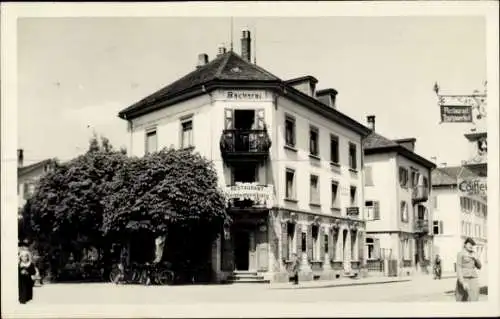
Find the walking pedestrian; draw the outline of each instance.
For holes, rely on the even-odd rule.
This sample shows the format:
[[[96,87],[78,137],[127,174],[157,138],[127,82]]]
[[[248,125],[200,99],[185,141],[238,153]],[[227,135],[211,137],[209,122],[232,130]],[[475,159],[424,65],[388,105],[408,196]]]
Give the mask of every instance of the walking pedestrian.
[[[480,290],[478,276],[478,271],[482,266],[480,261],[475,252],[475,241],[471,238],[467,238],[465,241],[463,250],[458,253],[457,258],[457,281],[455,295],[456,293],[456,301],[462,302],[479,301],[479,292]]]
[[[293,281],[296,286],[299,282],[299,278],[300,262],[298,257],[296,253],[294,253],[293,256],[293,263],[292,265]]]
[[[435,260],[434,263],[434,279],[441,279],[442,270],[441,265],[441,259],[439,255],[440,254],[436,254]]]
[[[35,276],[37,271],[32,261],[31,254],[28,250],[23,250],[19,252],[18,275],[18,285],[19,301],[22,305],[29,301],[33,299],[33,289]]]

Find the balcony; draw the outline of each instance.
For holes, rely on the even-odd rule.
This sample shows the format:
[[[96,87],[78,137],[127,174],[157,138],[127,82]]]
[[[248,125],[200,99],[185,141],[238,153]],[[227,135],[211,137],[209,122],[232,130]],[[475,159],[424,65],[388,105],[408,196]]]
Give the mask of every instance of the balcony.
[[[268,209],[273,206],[274,190],[273,185],[260,185],[256,183],[237,183],[234,185],[227,186],[225,189],[225,193],[227,200],[228,207],[239,209],[264,208]]]
[[[220,143],[221,154],[224,160],[229,161],[264,161],[269,155],[269,151],[271,144],[271,140],[266,129],[252,130],[230,129],[232,130],[224,130],[221,136]]]
[[[428,233],[429,231],[429,222],[428,220],[420,219],[416,219],[415,222],[414,229],[415,233]]]
[[[346,214],[348,217],[355,218],[359,218],[359,216],[360,212],[359,207],[347,207],[346,210]]]
[[[427,186],[421,185],[417,185],[419,186],[414,186],[412,190],[412,200],[413,204],[415,204],[427,201],[429,197],[429,189]]]

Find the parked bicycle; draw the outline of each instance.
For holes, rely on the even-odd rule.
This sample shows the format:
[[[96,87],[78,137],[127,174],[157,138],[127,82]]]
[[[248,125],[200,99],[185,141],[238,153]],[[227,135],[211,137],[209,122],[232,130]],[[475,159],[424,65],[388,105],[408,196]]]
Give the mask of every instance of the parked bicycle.
[[[143,264],[132,263],[130,267],[123,269],[117,264],[112,267],[109,277],[110,281],[116,284],[121,282],[130,283],[138,283],[146,285],[156,284],[159,285],[170,285],[174,283],[175,277],[175,273],[171,270],[169,268],[167,264],[154,263],[152,264],[149,263]]]

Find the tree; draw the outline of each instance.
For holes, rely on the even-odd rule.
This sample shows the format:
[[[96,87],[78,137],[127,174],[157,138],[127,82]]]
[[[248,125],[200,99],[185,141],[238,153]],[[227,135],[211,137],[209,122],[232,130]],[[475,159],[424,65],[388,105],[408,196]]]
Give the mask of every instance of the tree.
[[[31,233],[37,241],[49,243],[53,246],[66,246],[62,249],[73,249],[81,244],[90,243],[97,245],[101,242],[102,236],[103,199],[108,195],[106,184],[110,182],[116,173],[126,162],[126,156],[123,151],[115,151],[106,138],[101,138],[100,143],[96,135],[91,139],[88,152],[68,162],[62,164],[56,163],[55,168],[40,179],[33,195],[23,209],[22,216],[26,224],[29,220]]]
[[[106,197],[103,228],[106,234],[120,234],[138,232],[146,232],[156,237],[168,234],[167,245],[170,254],[180,253],[175,259],[193,260],[206,258],[208,246],[220,232],[224,223],[229,221],[229,217],[226,212],[226,202],[223,194],[218,187],[218,182],[216,173],[211,162],[197,154],[185,150],[163,149],[162,151],[148,155],[142,158],[130,158],[110,184],[109,197]]]

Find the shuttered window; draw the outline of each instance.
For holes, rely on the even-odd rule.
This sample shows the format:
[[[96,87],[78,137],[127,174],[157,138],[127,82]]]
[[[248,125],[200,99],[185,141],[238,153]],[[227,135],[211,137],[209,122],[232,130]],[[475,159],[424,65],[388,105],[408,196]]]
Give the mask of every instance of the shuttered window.
[[[365,169],[365,186],[374,186],[373,178],[372,173],[372,167],[370,166],[365,166],[364,171]]]

